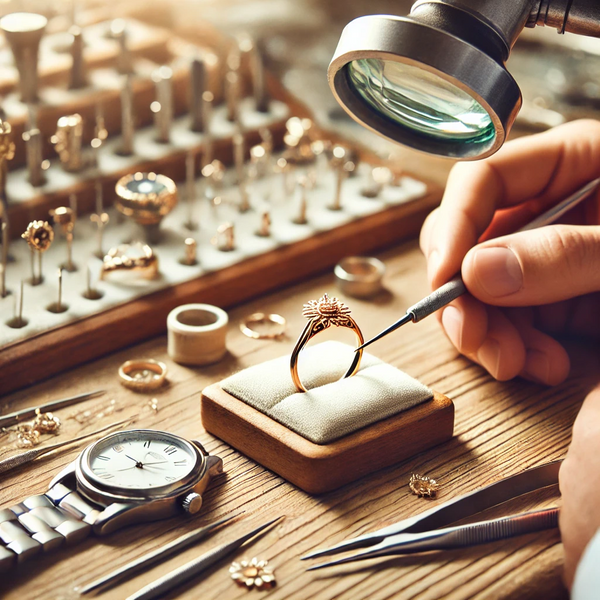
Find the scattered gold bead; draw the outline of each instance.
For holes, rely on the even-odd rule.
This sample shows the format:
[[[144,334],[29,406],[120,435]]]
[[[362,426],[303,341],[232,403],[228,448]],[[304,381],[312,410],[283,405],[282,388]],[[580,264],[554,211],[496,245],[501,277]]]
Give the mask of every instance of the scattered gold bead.
[[[409,481],[409,487],[412,493],[420,497],[427,497],[432,498],[436,496],[439,489],[439,484],[433,479],[429,477],[416,474],[412,474]]]

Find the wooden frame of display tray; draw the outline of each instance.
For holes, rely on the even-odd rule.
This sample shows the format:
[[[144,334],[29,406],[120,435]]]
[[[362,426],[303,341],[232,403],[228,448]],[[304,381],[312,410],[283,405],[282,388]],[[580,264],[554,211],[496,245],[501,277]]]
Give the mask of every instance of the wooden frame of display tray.
[[[438,186],[428,184],[428,191],[422,198],[402,205],[391,207],[298,242],[281,247],[217,271],[205,274],[197,278],[151,294],[5,347],[0,352],[0,390],[3,394],[32,384],[70,368],[124,347],[161,334],[166,330],[166,317],[172,309],[182,304],[201,301],[226,308],[329,269],[345,256],[365,254],[391,246],[402,239],[416,234],[427,214],[440,202],[442,189]]]

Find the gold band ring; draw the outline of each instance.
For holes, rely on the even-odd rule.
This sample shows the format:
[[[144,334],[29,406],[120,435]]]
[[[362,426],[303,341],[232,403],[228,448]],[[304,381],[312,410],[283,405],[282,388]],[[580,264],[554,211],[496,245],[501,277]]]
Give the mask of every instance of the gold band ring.
[[[164,363],[150,359],[144,360],[135,360],[127,361],[120,366],[119,373],[120,382],[126,387],[134,391],[139,392],[153,391],[162,386],[165,381],[167,372],[167,368]]]
[[[141,272],[142,276],[148,279],[152,279],[156,277],[158,273],[158,258],[154,253],[150,246],[137,242],[133,244],[123,244],[115,248],[111,248],[103,259],[103,263],[101,269],[100,278],[103,279],[110,272],[126,270],[131,271],[133,270]]]
[[[240,325],[241,332],[248,337],[255,339],[275,339],[284,335],[286,328],[286,320],[283,316],[274,313],[270,314],[267,314],[259,312],[248,316]],[[268,332],[257,331],[253,326],[267,324],[277,326],[275,330],[276,331]]]
[[[304,305],[303,315],[309,319],[292,352],[290,360],[290,370],[292,379],[297,389],[303,392],[307,391],[300,379],[298,372],[298,360],[299,354],[312,337],[332,326],[348,328],[355,332],[360,347],[364,342],[364,338],[359,327],[350,315],[350,309],[335,297],[330,298],[325,294],[317,301],[312,301]],[[363,353],[363,349],[356,351],[352,363],[343,378],[347,378],[355,375],[359,368]]]

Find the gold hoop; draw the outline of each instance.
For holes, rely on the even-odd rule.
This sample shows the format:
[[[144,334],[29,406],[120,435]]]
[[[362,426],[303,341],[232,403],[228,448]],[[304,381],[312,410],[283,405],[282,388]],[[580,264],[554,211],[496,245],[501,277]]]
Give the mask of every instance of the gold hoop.
[[[359,327],[350,315],[350,309],[335,297],[330,298],[325,294],[318,301],[311,301],[304,305],[303,315],[309,319],[292,352],[290,360],[290,370],[292,379],[298,391],[305,392],[307,391],[302,383],[298,373],[298,358],[300,353],[312,337],[332,326],[348,328],[355,332],[360,347],[364,342],[364,337]],[[359,368],[363,353],[362,349],[356,352],[352,363],[343,378],[354,376]]]

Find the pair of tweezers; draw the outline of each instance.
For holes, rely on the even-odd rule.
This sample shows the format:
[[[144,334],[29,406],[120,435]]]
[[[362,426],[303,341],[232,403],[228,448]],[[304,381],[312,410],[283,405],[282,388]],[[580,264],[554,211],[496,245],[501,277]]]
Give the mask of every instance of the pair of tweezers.
[[[422,513],[379,530],[338,544],[330,548],[314,552],[303,557],[302,560],[332,555],[362,548],[369,548],[336,560],[312,566],[309,571],[343,563],[378,557],[468,547],[557,527],[559,508],[553,508],[518,514],[507,517],[452,527],[448,525],[527,493],[553,485],[558,484],[558,473],[562,461],[554,461],[503,479],[488,486],[449,501]]]

